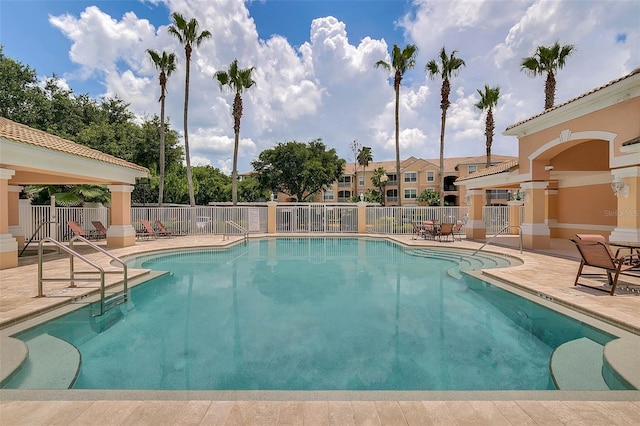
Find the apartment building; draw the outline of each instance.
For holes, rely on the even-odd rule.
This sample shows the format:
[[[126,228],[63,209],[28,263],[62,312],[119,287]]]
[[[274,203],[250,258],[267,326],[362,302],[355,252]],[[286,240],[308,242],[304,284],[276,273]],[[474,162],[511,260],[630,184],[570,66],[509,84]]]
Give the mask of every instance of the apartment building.
[[[385,194],[385,205],[390,206],[398,205],[399,197],[402,205],[418,205],[418,195],[428,189],[439,190],[439,159],[422,159],[414,157],[409,157],[401,162],[400,181],[396,175],[396,166],[395,161],[372,162],[365,168],[355,163],[346,163],[343,177],[322,193],[316,200],[320,202],[345,202],[358,195],[372,189],[377,190],[372,181],[376,169],[381,167],[385,170],[388,180],[384,188]],[[462,178],[486,168],[486,156],[472,156],[468,157],[453,157],[444,159],[444,192],[445,202],[449,205],[460,205],[460,200],[464,197],[454,183],[458,178]],[[507,190],[492,189],[491,204],[505,204],[508,199]],[[491,160],[491,165],[497,165],[516,158],[512,156],[492,155]],[[279,197],[279,201],[286,201]]]

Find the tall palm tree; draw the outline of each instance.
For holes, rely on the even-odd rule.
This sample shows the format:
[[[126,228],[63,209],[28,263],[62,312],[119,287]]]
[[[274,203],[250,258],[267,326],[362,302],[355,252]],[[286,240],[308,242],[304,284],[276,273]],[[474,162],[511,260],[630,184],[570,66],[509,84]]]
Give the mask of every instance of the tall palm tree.
[[[486,150],[487,155],[486,160],[486,167],[490,167],[491,163],[491,149],[494,133],[495,124],[493,116],[493,107],[497,106],[498,101],[500,94],[500,86],[490,87],[486,84],[484,87],[484,92],[478,89],[477,91],[480,96],[480,101],[475,104],[475,107],[482,111],[487,110],[485,122]]]
[[[391,63],[388,63],[383,60],[379,60],[374,65],[376,68],[381,67],[390,72],[394,71],[394,80],[393,85],[395,93],[395,136],[396,158],[396,175],[398,191],[398,206],[401,206],[401,187],[400,164],[399,137],[399,97],[400,87],[403,76],[407,71],[415,66],[415,59],[418,48],[414,45],[410,44],[401,50],[399,46],[394,44],[391,57]]]
[[[533,77],[546,73],[547,75],[545,85],[545,110],[553,107],[555,99],[556,85],[555,73],[558,69],[562,69],[566,62],[566,58],[572,54],[577,48],[573,45],[560,45],[557,40],[552,46],[538,46],[533,56],[529,57],[523,58],[521,64],[521,69],[530,76]]]
[[[206,30],[198,33],[199,25],[195,17],[188,21],[180,14],[175,12],[172,14],[173,24],[168,27],[168,33],[176,37],[185,50],[186,65],[185,82],[185,91],[183,117],[184,125],[184,136],[187,171],[187,176],[190,205],[195,207],[195,198],[190,158],[190,154],[188,138],[188,109],[189,95],[190,65],[193,46],[199,47],[204,40],[212,36],[210,32]]]
[[[388,180],[388,177],[384,168],[383,167],[379,167],[374,170],[371,180],[374,186],[378,187],[380,194],[380,200],[382,205],[386,205],[385,200],[386,200],[384,187],[385,187]]]
[[[447,109],[450,105],[449,96],[451,87],[449,79],[457,75],[462,67],[466,65],[464,61],[456,56],[457,51],[455,50],[448,56],[443,45],[439,55],[440,63],[433,59],[426,64],[425,69],[431,79],[435,79],[437,77],[441,77],[442,81],[441,92],[441,108],[442,112],[441,117],[440,144],[440,162],[439,166],[440,182],[440,205],[444,206],[444,139]]]
[[[165,174],[165,102],[166,88],[168,77],[176,70],[176,57],[175,53],[168,54],[164,50],[161,55],[157,51],[150,49],[146,49],[156,69],[160,71],[159,78],[159,82],[161,90],[161,94],[159,100],[161,104],[160,129],[160,148],[159,171],[160,176],[159,185],[159,189],[158,206],[161,207],[163,203],[163,198]]]
[[[226,87],[235,94],[233,105],[232,115],[234,119],[234,148],[233,159],[232,182],[232,199],[233,205],[237,205],[237,162],[239,143],[240,125],[243,109],[241,93],[245,90],[250,88],[257,83],[252,79],[251,74],[255,68],[253,67],[242,69],[238,67],[237,59],[234,59],[230,65],[228,71],[218,71],[214,76],[218,83],[221,90]]]
[[[363,146],[358,152],[357,157],[357,163],[363,167],[364,175],[366,179],[366,168],[373,159],[372,152],[370,147]],[[366,182],[363,190],[364,191],[366,187]]]

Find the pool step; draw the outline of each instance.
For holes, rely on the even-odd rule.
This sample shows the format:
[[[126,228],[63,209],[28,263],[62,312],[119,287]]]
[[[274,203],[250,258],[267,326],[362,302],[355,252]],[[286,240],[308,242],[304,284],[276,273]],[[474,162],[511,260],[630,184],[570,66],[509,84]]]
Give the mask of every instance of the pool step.
[[[552,354],[550,361],[550,371],[556,388],[562,390],[611,390],[603,377],[603,355],[604,347],[593,340],[583,337],[565,343],[556,348]]]
[[[63,340],[47,334],[43,334],[25,342],[28,348],[28,355],[18,370],[3,387],[11,389],[68,389],[73,385],[80,367],[81,356],[76,347]]]

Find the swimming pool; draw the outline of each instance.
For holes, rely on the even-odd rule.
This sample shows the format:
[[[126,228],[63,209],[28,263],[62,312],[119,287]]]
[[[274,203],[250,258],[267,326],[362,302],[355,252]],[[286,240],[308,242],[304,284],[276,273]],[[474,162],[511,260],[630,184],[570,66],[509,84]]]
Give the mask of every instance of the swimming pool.
[[[442,251],[408,249],[386,241],[351,238],[291,238],[254,241],[227,249],[209,249],[143,256],[135,261],[135,265],[172,272],[131,290],[130,302],[99,319],[93,318],[91,305],[24,333],[19,338],[28,341],[46,333],[74,344],[83,356],[74,389],[165,389],[187,390],[210,389],[314,390],[333,389],[356,390],[432,390],[553,389],[549,373],[549,358],[554,348],[567,341],[585,336],[604,345],[612,336],[459,272],[464,257],[460,254],[445,256]],[[495,258],[496,267],[501,265],[504,259]]]

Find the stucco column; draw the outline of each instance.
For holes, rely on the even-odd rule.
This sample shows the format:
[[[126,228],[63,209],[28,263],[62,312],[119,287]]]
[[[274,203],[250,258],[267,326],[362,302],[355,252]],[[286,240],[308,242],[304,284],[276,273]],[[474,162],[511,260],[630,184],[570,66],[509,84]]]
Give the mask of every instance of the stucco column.
[[[519,235],[519,231],[518,231],[517,227],[519,227],[522,221],[522,216],[521,212],[523,204],[523,201],[508,201],[507,204],[509,207],[509,234],[514,235]]]
[[[609,237],[609,241],[619,241],[636,242],[640,241],[640,166],[634,166],[632,167],[612,170],[613,177],[613,181],[617,182],[621,182],[621,187],[617,193],[617,210],[613,212],[606,211],[605,214],[617,216],[617,224]]]
[[[133,186],[129,185],[111,185],[107,187],[111,193],[111,222],[107,231],[107,247],[125,247],[135,245],[136,239],[136,233],[131,223],[131,194],[133,190]]]
[[[25,239],[24,230],[20,223],[19,194],[24,187],[20,186],[8,185],[8,230],[16,240],[19,248],[24,247]]]
[[[486,239],[486,229],[483,218],[483,210],[486,197],[485,195],[485,191],[481,189],[475,189],[473,190],[467,190],[464,199],[469,208],[469,218],[466,224],[466,237],[469,239]]]
[[[545,208],[546,210],[545,215],[546,219],[546,223],[549,228],[550,232],[550,236],[553,238],[562,238],[557,227],[558,223],[557,219],[558,215],[558,189],[547,189],[545,192],[546,201]]]
[[[546,222],[547,207],[546,203],[547,199],[545,190],[549,182],[542,181],[542,182],[537,181],[535,182],[525,182],[520,185],[525,194],[524,199],[525,203],[523,224],[522,222],[523,243],[524,247],[530,249],[545,249],[550,247],[550,232]]]
[[[268,209],[267,212],[267,233],[272,234],[276,234],[276,218],[277,210],[276,208],[278,203],[274,201],[267,202]]]
[[[358,208],[357,212],[357,216],[358,226],[357,224],[359,234],[366,234],[366,212],[367,202],[358,202],[357,204]]]
[[[18,266],[18,244],[16,239],[9,233],[10,203],[9,186],[8,182],[16,172],[8,169],[0,169],[0,269],[6,269]],[[18,203],[15,203],[17,208]]]

